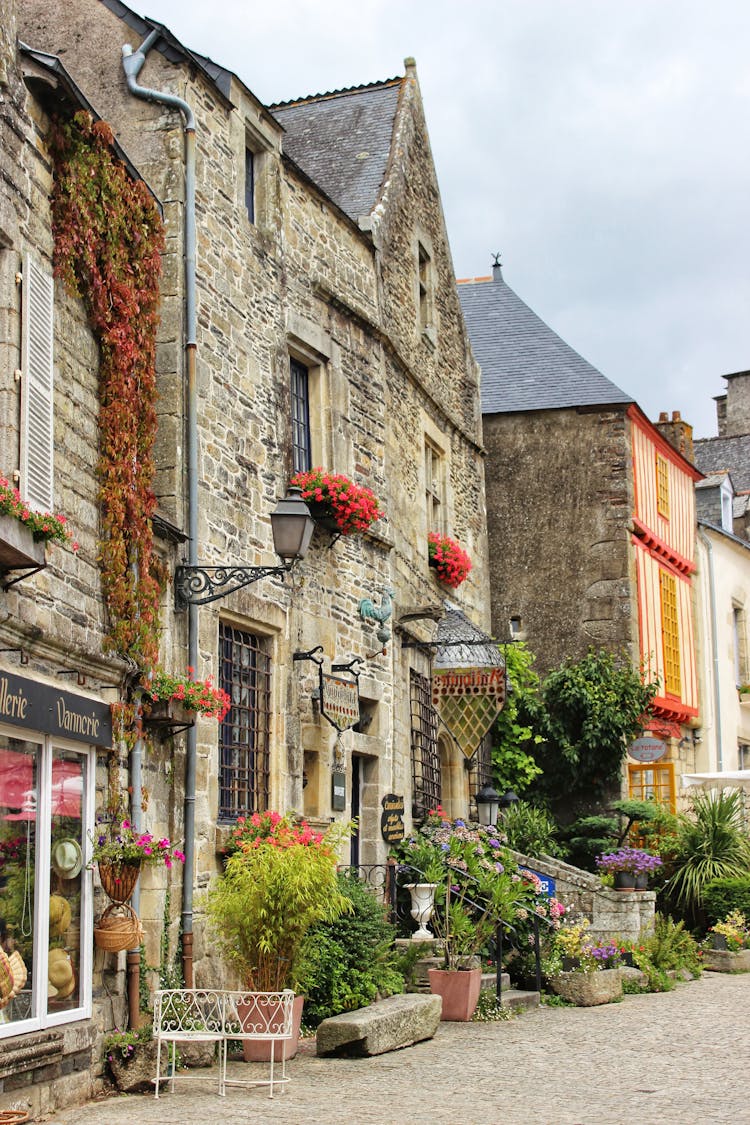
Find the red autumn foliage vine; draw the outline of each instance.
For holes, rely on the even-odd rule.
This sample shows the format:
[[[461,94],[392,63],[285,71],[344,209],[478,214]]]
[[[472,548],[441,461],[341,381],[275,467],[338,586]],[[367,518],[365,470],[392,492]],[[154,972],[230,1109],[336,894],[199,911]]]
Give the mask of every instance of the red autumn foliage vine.
[[[163,570],[154,552],[151,519],[155,506],[153,448],[157,429],[155,355],[164,228],[157,206],[142,181],[134,181],[114,152],[111,128],[104,122],[93,122],[90,115],[80,111],[72,119],[55,124],[51,138],[54,172],[52,199],[55,272],[70,293],[82,299],[100,348],[99,387],[99,450],[98,469],[102,532],[98,555],[109,622],[111,647],[143,667],[152,668],[158,657],[159,603],[164,581]]]

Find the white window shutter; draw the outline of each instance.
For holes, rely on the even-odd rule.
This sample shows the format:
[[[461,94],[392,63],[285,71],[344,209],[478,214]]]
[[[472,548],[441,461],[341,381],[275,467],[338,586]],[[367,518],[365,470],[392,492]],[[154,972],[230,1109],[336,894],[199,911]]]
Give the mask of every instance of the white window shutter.
[[[54,292],[52,275],[41,268],[27,253],[23,265],[22,324],[21,462],[20,494],[34,510],[53,511],[53,310]]]

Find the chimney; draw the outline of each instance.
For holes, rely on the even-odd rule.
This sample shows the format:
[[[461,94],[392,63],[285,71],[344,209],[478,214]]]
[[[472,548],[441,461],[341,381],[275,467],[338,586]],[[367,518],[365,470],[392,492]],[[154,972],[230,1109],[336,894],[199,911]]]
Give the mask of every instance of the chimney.
[[[724,437],[750,434],[750,371],[739,371],[723,376],[727,381],[724,427]]]
[[[723,438],[727,436],[727,393],[713,398],[716,403],[716,412],[718,432],[718,437]]]
[[[662,435],[676,450],[690,462],[694,464],[693,433],[693,427],[683,420],[679,411],[673,411],[671,421],[666,411],[660,413],[656,426]]]
[[[503,281],[502,268],[500,260],[500,253],[498,252],[493,254],[492,277],[493,282],[499,282]]]

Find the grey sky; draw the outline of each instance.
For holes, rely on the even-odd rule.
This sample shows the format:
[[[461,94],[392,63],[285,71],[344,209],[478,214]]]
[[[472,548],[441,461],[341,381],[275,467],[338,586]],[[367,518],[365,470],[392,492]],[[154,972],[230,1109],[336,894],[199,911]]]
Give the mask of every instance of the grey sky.
[[[246,0],[152,0],[136,10],[166,24],[181,41],[233,70],[266,103],[402,75],[404,56],[415,56],[457,276],[488,275],[492,251],[501,250],[506,280],[569,344],[637,400],[649,417],[679,409],[701,437],[715,433],[713,397],[725,389],[721,374],[750,368],[750,220],[750,145],[747,140],[750,117],[750,5],[744,0],[457,0],[290,0],[252,5]]]

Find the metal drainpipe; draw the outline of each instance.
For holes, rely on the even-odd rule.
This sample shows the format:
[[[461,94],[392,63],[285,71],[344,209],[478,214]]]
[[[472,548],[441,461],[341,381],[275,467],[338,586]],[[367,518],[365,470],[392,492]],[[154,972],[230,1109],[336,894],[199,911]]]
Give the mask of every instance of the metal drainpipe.
[[[159,32],[153,29],[135,53],[130,45],[122,46],[123,65],[129,90],[134,96],[178,109],[184,117],[185,149],[185,209],[184,230],[185,244],[186,332],[185,349],[187,387],[188,531],[188,564],[198,564],[198,449],[196,359],[197,337],[196,296],[196,275],[195,157],[196,153],[195,119],[192,109],[184,100],[176,96],[137,85],[136,79],[145,61],[146,54],[159,37]],[[195,726],[187,731],[184,820],[185,838],[185,861],[183,879],[182,937],[183,951],[183,975],[186,988],[193,988],[193,891],[195,867],[195,802],[197,739]],[[188,664],[197,669],[198,659],[198,622],[197,607],[191,604],[188,609]]]
[[[715,575],[712,543],[703,530],[699,525],[698,533],[707,550],[711,625],[714,702],[716,734],[717,758],[717,768],[720,773],[723,769],[722,728],[721,721],[718,642],[716,624],[717,620]]]
[[[136,831],[143,832],[142,764],[143,760],[143,739],[139,735],[130,754],[131,821]],[[129,1027],[138,1028],[140,1008],[140,947],[127,952],[127,982]],[[140,877],[133,892],[131,903],[133,909],[137,915],[140,909]],[[135,698],[136,720],[141,718],[141,694],[139,690]]]

